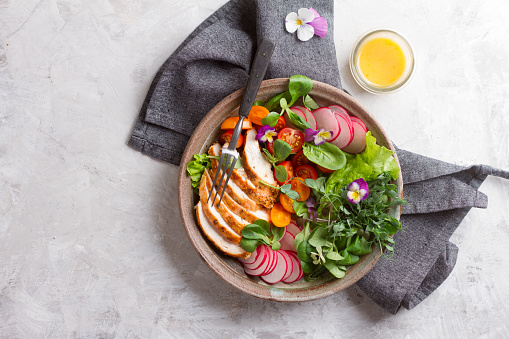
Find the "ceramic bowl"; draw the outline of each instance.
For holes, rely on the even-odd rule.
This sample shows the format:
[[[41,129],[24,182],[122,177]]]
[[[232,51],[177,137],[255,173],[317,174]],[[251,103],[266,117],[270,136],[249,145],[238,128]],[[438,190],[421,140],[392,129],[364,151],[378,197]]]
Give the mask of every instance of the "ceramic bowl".
[[[208,266],[226,282],[243,292],[253,296],[265,299],[288,302],[296,302],[312,300],[325,297],[338,292],[355,283],[371,269],[382,255],[380,249],[377,245],[370,254],[366,255],[356,264],[350,268],[343,279],[336,279],[331,276],[309,282],[302,280],[291,284],[279,283],[272,285],[265,284],[260,278],[248,276],[244,273],[242,266],[236,259],[224,255],[211,244],[202,232],[197,222],[194,207],[198,201],[198,197],[193,191],[190,180],[186,174],[186,165],[192,158],[194,154],[207,152],[209,146],[219,138],[221,124],[227,117],[237,115],[244,88],[231,94],[216,105],[204,118],[194,132],[186,148],[181,162],[179,174],[179,202],[181,215],[185,229],[193,246]],[[353,97],[334,87],[314,80],[310,96],[321,106],[336,104],[340,105],[350,114],[362,119],[376,139],[378,144],[395,151],[394,146],[378,122]],[[288,89],[288,77],[263,81],[256,100],[266,100]],[[401,211],[400,206],[391,210],[391,215],[399,219]],[[403,185],[401,177],[395,183],[401,198]]]

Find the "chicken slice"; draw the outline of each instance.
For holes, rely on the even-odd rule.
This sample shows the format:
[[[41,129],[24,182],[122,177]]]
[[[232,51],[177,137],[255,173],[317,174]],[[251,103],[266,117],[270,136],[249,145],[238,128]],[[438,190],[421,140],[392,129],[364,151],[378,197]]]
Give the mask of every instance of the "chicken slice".
[[[198,222],[203,232],[208,239],[220,250],[227,255],[234,257],[239,257],[247,259],[252,254],[242,249],[238,244],[226,239],[210,222],[206,216],[201,201],[196,206],[196,214]]]
[[[268,208],[272,208],[275,201],[275,196],[277,196],[277,190],[274,197],[270,187],[264,185],[259,183],[256,186],[248,177],[243,167],[238,169],[236,169],[232,172],[231,179],[251,200]],[[221,146],[217,143],[209,147],[209,155],[220,156],[221,152]],[[212,168],[215,170],[217,169],[218,163],[216,159],[211,159]],[[227,144],[224,145],[227,147]]]
[[[223,195],[223,199],[219,205],[217,203],[219,196],[216,198],[214,206],[221,216],[226,223],[239,235],[241,235],[242,229],[250,223],[231,211],[228,207],[226,203],[226,195],[227,194]],[[205,180],[205,190],[202,192],[206,194],[204,195],[200,190],[200,199],[203,204],[207,203],[209,193],[212,186],[212,181],[208,175],[204,174],[203,176]],[[211,197],[211,203],[215,194],[215,187],[213,193]]]
[[[252,129],[246,132],[245,140],[245,144],[243,152],[243,167],[248,178],[256,187],[263,199],[260,203],[268,208],[272,208],[273,204],[274,204],[278,194],[278,190],[261,183],[262,181],[273,186],[278,186],[273,174],[272,167],[270,163],[262,153],[259,143],[256,139],[256,130]]]
[[[218,211],[215,207],[211,205],[211,201],[207,202],[208,195],[208,191],[206,186],[206,182],[207,176],[202,176],[199,187],[200,202],[202,203],[204,213],[211,224],[227,239],[239,245],[241,238],[241,234],[232,229],[230,225],[226,222]]]
[[[222,200],[230,211],[246,221],[253,224],[256,220],[261,219],[269,221],[269,211],[263,207],[259,210],[253,211],[248,210],[231,198],[230,194],[227,189],[223,196],[223,200]],[[211,177],[212,173],[206,170],[204,174],[208,176],[207,185],[207,189],[210,191],[212,185],[211,184],[213,177]]]

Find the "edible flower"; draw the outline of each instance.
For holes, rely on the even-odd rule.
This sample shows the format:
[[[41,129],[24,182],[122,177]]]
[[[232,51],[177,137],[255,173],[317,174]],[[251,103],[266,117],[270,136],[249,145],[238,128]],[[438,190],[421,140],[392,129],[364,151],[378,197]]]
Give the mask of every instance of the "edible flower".
[[[312,215],[312,219],[315,220],[318,218],[318,214],[315,205],[316,207],[316,202],[314,198],[310,195],[310,196],[306,202],[306,206],[308,207],[308,213],[311,217]]]
[[[363,178],[358,178],[360,179],[355,180],[348,185],[348,189],[347,196],[349,201],[353,204],[357,204],[361,201],[367,198],[368,194],[369,194],[369,190],[368,186],[366,182]]]
[[[309,142],[313,141],[317,146],[322,144],[326,141],[330,140],[333,136],[333,132],[331,131],[326,131],[323,129],[316,131],[310,128],[309,128],[304,131],[306,136],[305,137],[305,142]]]
[[[327,20],[323,17],[320,16],[317,11],[312,8],[308,9],[313,12],[314,16],[314,20],[310,23],[308,24],[311,25],[314,29],[314,34],[320,37],[325,37],[328,31],[328,25]]]
[[[313,37],[313,35],[317,35],[323,37],[327,34],[328,28],[327,20],[319,15],[317,11],[312,8],[300,8],[297,13],[293,12],[288,14],[285,20],[285,25],[286,29],[289,33],[293,33],[297,30],[297,36],[299,40],[303,41],[307,41]]]
[[[255,138],[257,140],[260,142],[267,142],[271,143],[274,141],[274,137],[278,135],[274,128],[268,125],[264,125],[259,129],[257,134]]]

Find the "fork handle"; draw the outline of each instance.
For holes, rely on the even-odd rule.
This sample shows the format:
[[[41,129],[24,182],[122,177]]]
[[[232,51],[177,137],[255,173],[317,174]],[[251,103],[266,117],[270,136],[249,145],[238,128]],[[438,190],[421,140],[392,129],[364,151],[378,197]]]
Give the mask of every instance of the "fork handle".
[[[249,75],[248,80],[239,111],[239,116],[247,117],[254,102],[254,100],[267,70],[273,52],[275,47],[275,43],[265,38],[259,44]]]

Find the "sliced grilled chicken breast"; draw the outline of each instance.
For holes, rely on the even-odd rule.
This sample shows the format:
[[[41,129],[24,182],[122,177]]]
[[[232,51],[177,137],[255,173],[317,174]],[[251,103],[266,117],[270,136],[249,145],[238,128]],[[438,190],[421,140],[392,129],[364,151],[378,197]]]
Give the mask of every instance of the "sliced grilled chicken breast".
[[[272,208],[276,197],[278,192],[265,185],[258,183],[257,185],[252,182],[244,170],[244,168],[234,169],[232,173],[231,179],[251,200],[268,208]],[[209,155],[220,156],[221,146],[217,143],[209,147]],[[218,163],[216,159],[211,159],[212,168],[217,170]],[[261,157],[266,161],[263,157],[260,152],[259,156]],[[275,191],[275,197],[274,195],[273,191]]]
[[[201,201],[196,206],[196,212],[198,223],[206,237],[220,250],[227,255],[234,257],[239,257],[247,259],[252,253],[247,252],[240,247],[240,245],[226,239],[210,222],[206,216]]]
[[[231,212],[237,215],[242,219],[250,223],[254,223],[256,220],[261,219],[269,221],[269,211],[265,208],[255,211],[251,211],[245,208],[234,200],[230,195],[227,189],[223,196],[223,200],[222,200]],[[211,184],[213,177],[211,177],[212,173],[207,170],[203,174],[208,176],[207,184],[207,188],[210,193]]]
[[[246,132],[245,143],[243,154],[243,167],[248,178],[256,187],[264,201],[259,202],[266,207],[271,209],[275,202],[278,192],[277,190],[261,183],[261,181],[274,186],[277,186],[277,182],[274,178],[271,165],[262,153],[260,147],[259,143],[256,139],[256,130],[252,129]]]
[[[230,225],[226,222],[218,211],[215,207],[211,205],[211,201],[207,203],[208,195],[208,191],[206,185],[207,176],[202,176],[199,187],[200,202],[202,203],[203,210],[205,215],[211,224],[227,239],[239,245],[241,239],[241,235],[239,233],[232,229]],[[221,205],[225,205],[223,203]]]
[[[231,211],[228,207],[226,203],[227,197],[228,199],[226,192],[223,196],[223,199],[218,206],[217,202],[220,198],[218,196],[215,201],[214,206],[217,210],[225,222],[240,236],[243,228],[250,223]],[[209,176],[205,172],[203,176],[204,177],[206,189],[206,194],[205,198],[200,191],[200,198],[203,204],[207,203],[207,198],[212,187],[212,182]],[[213,191],[212,197],[216,194],[215,193],[215,188]],[[211,197],[211,203],[212,199]]]

